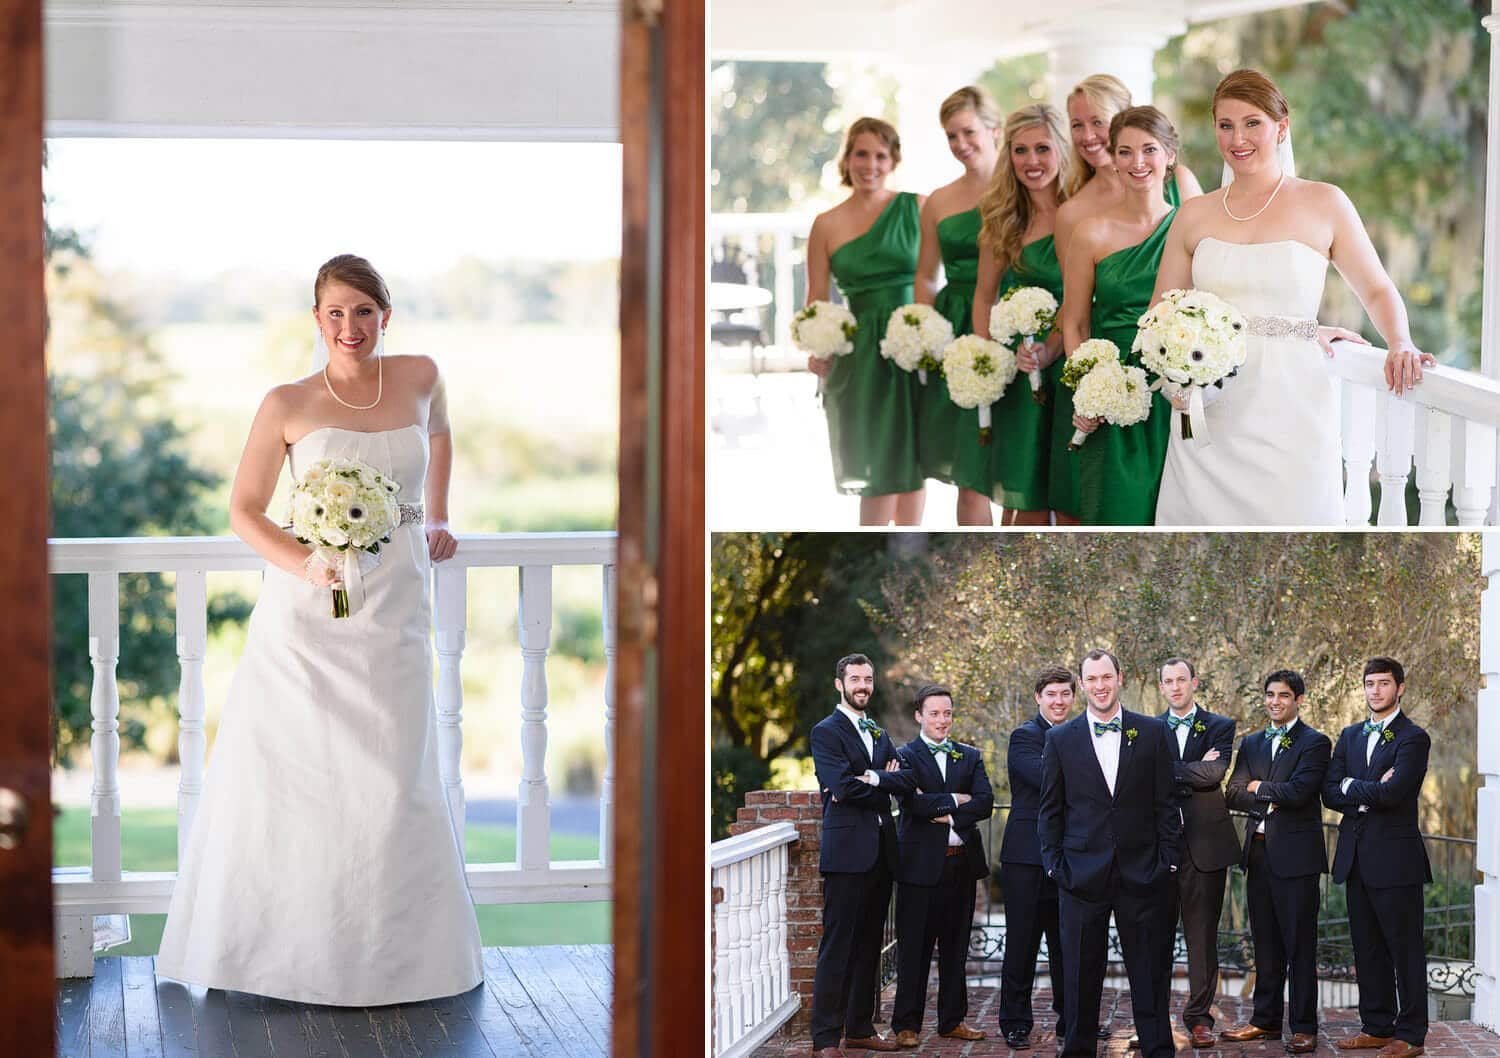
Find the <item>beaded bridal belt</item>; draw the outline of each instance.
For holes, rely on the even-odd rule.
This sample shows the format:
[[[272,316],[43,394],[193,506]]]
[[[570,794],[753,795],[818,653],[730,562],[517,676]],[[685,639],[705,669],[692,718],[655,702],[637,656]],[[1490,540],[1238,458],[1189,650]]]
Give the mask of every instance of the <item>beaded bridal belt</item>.
[[[412,523],[421,523],[425,521],[424,505],[420,503],[398,503],[399,515],[398,525],[404,525]]]
[[[1316,340],[1318,324],[1314,319],[1297,319],[1279,316],[1257,316],[1248,318],[1248,334],[1267,337],[1285,337],[1289,336],[1304,340]]]

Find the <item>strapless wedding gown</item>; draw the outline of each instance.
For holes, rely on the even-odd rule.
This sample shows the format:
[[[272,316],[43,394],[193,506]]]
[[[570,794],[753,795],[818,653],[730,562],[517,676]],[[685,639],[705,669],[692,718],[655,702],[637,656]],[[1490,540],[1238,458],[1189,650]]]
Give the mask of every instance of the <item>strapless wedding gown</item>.
[[[439,775],[430,637],[429,562],[422,524],[413,522],[396,529],[374,569],[364,573],[365,602],[347,618],[332,619],[329,588],[316,588],[277,568],[268,566],[212,749],[204,790],[178,874],[156,965],[159,975],[199,985],[315,1004],[367,1006],[419,1001],[468,991],[483,979],[481,944],[457,835],[450,818]],[[404,502],[421,502],[428,455],[426,429],[413,426],[369,433],[322,427],[295,443],[290,454],[293,477],[321,458],[360,459],[401,483]]]
[[[1247,339],[1247,361],[1217,400],[1205,408],[1211,443],[1200,446],[1181,438],[1179,423],[1173,422],[1155,519],[1157,525],[1291,525],[1325,527],[1343,526],[1342,478],[1339,388],[1316,341],[1292,336],[1270,337],[1251,334]],[[1193,252],[1193,285],[1232,302],[1246,316],[1277,316],[1300,320],[1316,319],[1330,262],[1306,244],[1291,240],[1241,245],[1204,237]]]

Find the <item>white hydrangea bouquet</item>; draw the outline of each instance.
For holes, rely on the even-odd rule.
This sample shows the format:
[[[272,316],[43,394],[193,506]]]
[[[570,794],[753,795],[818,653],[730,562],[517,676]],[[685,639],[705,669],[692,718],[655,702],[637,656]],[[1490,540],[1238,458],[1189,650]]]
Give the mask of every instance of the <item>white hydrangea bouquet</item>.
[[[1063,382],[1074,390],[1073,404],[1075,412],[1082,417],[1100,418],[1116,426],[1128,426],[1147,420],[1151,405],[1151,388],[1144,369],[1136,366],[1126,366],[1120,362],[1118,346],[1106,339],[1091,339],[1080,344],[1069,357],[1063,373]],[[1086,440],[1089,434],[1076,428],[1068,446],[1070,451],[1076,451]]]
[[[990,327],[992,336],[1002,332],[1021,337],[1028,343],[1035,341],[1038,335],[1045,337],[1055,327],[1058,302],[1051,292],[1042,287],[1029,286],[1013,288],[991,310]],[[1033,368],[1028,374],[1034,400],[1044,404],[1047,398],[1041,371]]]
[[[1208,291],[1176,289],[1167,291],[1161,300],[1140,317],[1133,347],[1145,368],[1155,376],[1154,384],[1170,397],[1188,393],[1189,413],[1180,415],[1182,439],[1193,439],[1196,421],[1201,443],[1208,443],[1206,420],[1203,415],[1205,388],[1213,386],[1220,388],[1246,361],[1247,320],[1233,305]]]
[[[795,314],[791,327],[791,335],[795,347],[811,356],[824,360],[851,353],[858,326],[856,319],[848,308],[825,300],[816,300],[809,303]]]
[[[351,613],[349,589],[356,591],[356,604],[362,600],[362,555],[376,556],[399,524],[400,514],[396,497],[401,485],[361,461],[333,457],[309,465],[290,494],[292,531],[299,542],[312,545],[320,557],[332,568],[343,570],[344,587],[333,589],[333,618],[344,618]]]
[[[894,311],[889,319],[885,335],[880,344],[880,353],[907,372],[916,371],[922,384],[927,384],[927,372],[941,370],[944,350],[954,339],[953,325],[932,306],[912,303],[902,306]]]
[[[1001,343],[970,334],[959,337],[946,347],[942,360],[950,397],[960,408],[978,408],[980,445],[988,445],[992,439],[991,405],[1000,398],[1017,373],[1016,361],[1013,352]]]

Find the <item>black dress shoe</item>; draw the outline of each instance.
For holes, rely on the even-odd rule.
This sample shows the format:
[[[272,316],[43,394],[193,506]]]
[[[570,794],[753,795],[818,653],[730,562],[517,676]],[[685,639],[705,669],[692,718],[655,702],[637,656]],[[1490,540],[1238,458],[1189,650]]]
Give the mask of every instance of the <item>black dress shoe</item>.
[[[1014,1029],[1004,1034],[1005,1040],[1008,1046],[1015,1050],[1021,1050],[1030,1048],[1030,1033],[1021,1029]]]
[[[1106,1040],[1110,1038],[1110,1029],[1106,1026],[1101,1026],[1097,1031],[1097,1038],[1101,1040]]]

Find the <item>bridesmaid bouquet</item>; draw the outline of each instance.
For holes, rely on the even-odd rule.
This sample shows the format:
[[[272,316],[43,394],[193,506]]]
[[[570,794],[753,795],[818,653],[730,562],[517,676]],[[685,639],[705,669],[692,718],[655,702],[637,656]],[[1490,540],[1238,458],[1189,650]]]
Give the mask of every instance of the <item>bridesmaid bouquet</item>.
[[[795,347],[819,359],[826,359],[851,353],[858,324],[852,312],[846,307],[824,300],[817,300],[809,303],[794,316],[791,327],[791,334]]]
[[[1189,391],[1190,411],[1181,416],[1181,437],[1186,440],[1194,438],[1192,420],[1196,418],[1203,429],[1203,441],[1209,440],[1202,414],[1204,388],[1215,385],[1220,386],[1245,363],[1247,320],[1234,306],[1208,291],[1175,289],[1166,292],[1161,300],[1140,317],[1133,350],[1156,379],[1155,385],[1171,395]]]
[[[885,335],[880,344],[880,353],[906,371],[917,371],[921,384],[926,385],[927,372],[942,369],[944,351],[954,339],[953,325],[930,305],[908,304],[894,310],[888,322]]]
[[[991,310],[991,335],[1002,332],[1022,336],[1027,343],[1033,342],[1037,335],[1046,335],[1054,328],[1058,304],[1054,294],[1042,287],[1028,286],[1011,289]],[[1034,400],[1039,403],[1046,403],[1046,394],[1040,369],[1032,369],[1028,374]]]
[[[358,552],[378,555],[381,543],[388,543],[401,515],[395,497],[401,486],[360,460],[335,458],[318,461],[305,469],[301,480],[294,485],[291,497],[292,529],[299,542],[314,545],[319,555],[333,567],[344,566],[346,584],[359,581]],[[332,617],[347,617],[351,612],[347,587],[333,590]]]
[[[1017,373],[1015,355],[1003,344],[970,334],[958,338],[946,347],[942,359],[950,397],[960,408],[978,408],[980,445],[988,445],[992,439],[991,405],[1000,398]]]
[[[1128,426],[1147,420],[1151,405],[1151,389],[1144,370],[1140,367],[1123,365],[1120,361],[1118,347],[1112,342],[1102,339],[1091,339],[1080,344],[1069,357],[1061,380],[1074,391],[1073,409],[1083,417],[1101,418],[1116,426]],[[1076,429],[1068,445],[1070,451],[1078,451],[1089,435],[1082,430]]]

